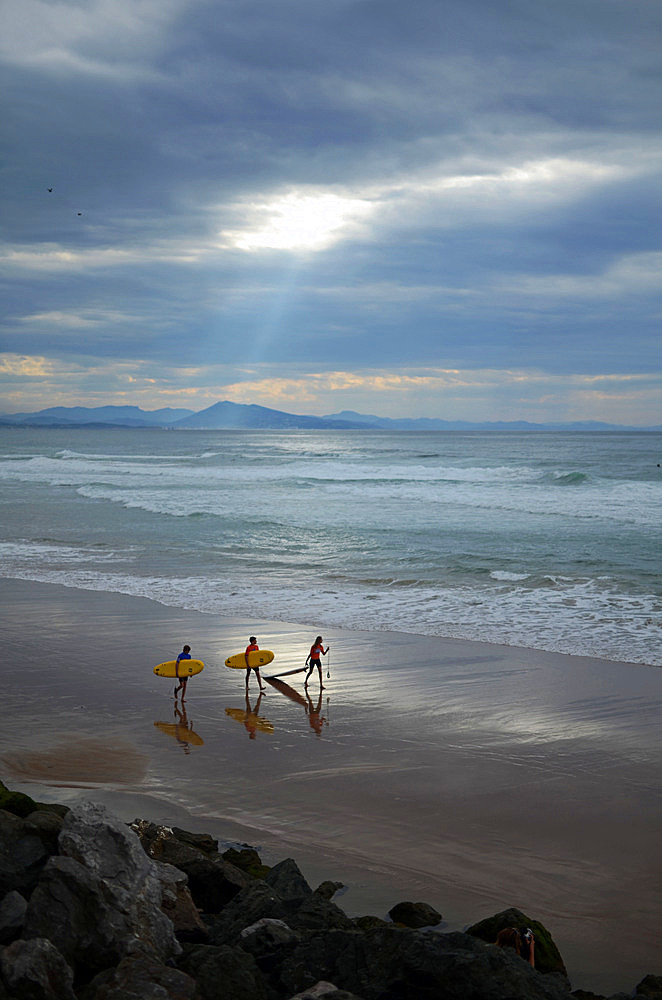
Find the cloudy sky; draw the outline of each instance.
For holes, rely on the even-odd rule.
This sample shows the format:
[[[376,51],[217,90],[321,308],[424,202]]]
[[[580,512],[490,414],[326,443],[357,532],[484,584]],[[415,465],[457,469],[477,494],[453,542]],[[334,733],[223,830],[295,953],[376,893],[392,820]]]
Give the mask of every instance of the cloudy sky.
[[[321,415],[348,408],[390,416],[435,416],[451,419],[603,420],[644,425],[662,423],[662,130],[662,5],[659,0],[67,0],[3,0],[0,54],[4,100],[0,247],[3,305],[0,350],[0,411],[13,412],[55,405],[135,404],[149,410],[171,405],[199,410],[223,398]]]

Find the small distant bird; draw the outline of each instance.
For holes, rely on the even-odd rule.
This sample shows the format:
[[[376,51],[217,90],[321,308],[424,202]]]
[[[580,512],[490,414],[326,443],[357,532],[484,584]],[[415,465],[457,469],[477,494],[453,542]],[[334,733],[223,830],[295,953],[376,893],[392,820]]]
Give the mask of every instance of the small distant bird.
[[[82,212],[78,212],[77,214],[78,216],[82,216],[83,213]]]
[[[50,187],[46,189],[49,191],[47,192],[52,192],[54,188]]]

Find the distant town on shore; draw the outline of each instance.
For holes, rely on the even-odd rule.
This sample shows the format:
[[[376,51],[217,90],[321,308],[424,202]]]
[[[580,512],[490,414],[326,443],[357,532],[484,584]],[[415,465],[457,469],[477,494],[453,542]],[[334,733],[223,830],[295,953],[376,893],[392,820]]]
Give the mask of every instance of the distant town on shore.
[[[220,401],[198,412],[186,409],[168,408],[146,411],[132,405],[91,407],[79,406],[63,406],[47,408],[34,412],[0,413],[0,426],[23,426],[52,428],[85,427],[153,428],[187,430],[240,429],[305,429],[419,431],[463,431],[482,430],[505,431],[634,431],[661,432],[662,425],[637,427],[596,421],[586,421],[538,423],[522,420],[473,422],[461,420],[447,420],[423,417],[399,418],[380,417],[347,410],[324,416],[300,415],[253,404],[241,404],[228,401]]]

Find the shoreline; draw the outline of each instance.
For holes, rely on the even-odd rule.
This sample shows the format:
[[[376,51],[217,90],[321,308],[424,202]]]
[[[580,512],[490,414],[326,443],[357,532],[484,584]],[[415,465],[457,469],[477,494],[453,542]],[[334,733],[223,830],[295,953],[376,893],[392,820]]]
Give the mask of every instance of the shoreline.
[[[281,622],[222,620],[202,612],[184,612],[148,600],[54,585],[0,579],[10,655],[20,655],[26,664],[9,694],[7,751],[2,755],[3,781],[23,791],[44,787],[50,799],[62,800],[63,784],[56,782],[64,751],[54,748],[88,745],[93,738],[118,758],[119,772],[77,782],[60,773],[72,801],[86,797],[103,802],[128,821],[143,813],[154,820],[255,844],[268,859],[282,858],[290,848],[312,882],[318,874],[340,878],[349,888],[337,901],[350,915],[368,910],[383,913],[400,898],[422,898],[439,908],[447,928],[458,929],[511,904],[530,912],[549,926],[567,962],[574,988],[627,990],[644,972],[654,972],[660,904],[651,888],[661,868],[656,848],[662,774],[660,771],[659,706],[662,706],[662,675],[658,668],[461,640],[435,640],[431,665],[430,639],[396,632],[387,636],[333,629],[331,676],[321,713],[325,721],[318,735],[302,706],[271,690],[258,711],[275,729],[248,742],[246,729],[224,713],[227,705],[241,708],[244,674],[218,667],[254,629],[263,646],[278,647],[279,670],[299,664],[316,630]],[[154,727],[172,715],[172,703],[150,665],[175,655],[185,640],[209,664],[190,684],[187,711],[205,745],[187,748]],[[39,763],[53,778],[43,784],[30,780],[29,764]],[[52,668],[69,651],[66,673]],[[302,694],[298,676],[291,688]]]

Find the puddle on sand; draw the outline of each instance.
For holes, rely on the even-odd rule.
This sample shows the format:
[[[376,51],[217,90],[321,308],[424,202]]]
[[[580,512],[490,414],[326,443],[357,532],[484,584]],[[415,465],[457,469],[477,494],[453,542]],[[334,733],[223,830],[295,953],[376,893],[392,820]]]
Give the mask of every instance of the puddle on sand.
[[[102,740],[89,739],[58,743],[49,750],[5,753],[2,758],[3,764],[15,778],[25,781],[36,781],[52,785],[82,785],[103,783],[133,785],[142,782],[147,774],[148,757],[129,742],[109,742]]]

